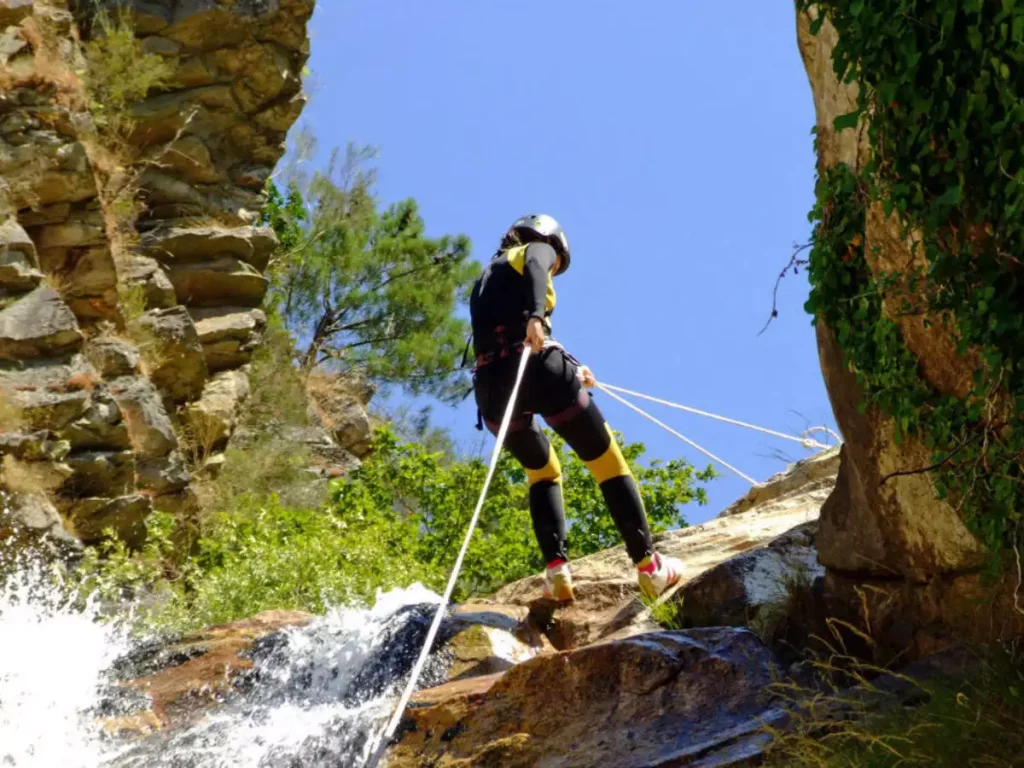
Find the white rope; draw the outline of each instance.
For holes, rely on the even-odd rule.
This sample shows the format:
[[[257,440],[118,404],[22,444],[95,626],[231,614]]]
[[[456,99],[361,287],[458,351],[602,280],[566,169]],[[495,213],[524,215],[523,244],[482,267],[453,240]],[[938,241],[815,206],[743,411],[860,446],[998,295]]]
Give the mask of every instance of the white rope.
[[[597,381],[594,385],[610,396],[682,440],[718,463],[727,468],[755,487],[763,485],[752,478],[700,446],[680,433],[644,411],[632,403],[613,392],[612,388]]]
[[[523,352],[514,386],[496,439],[487,475],[463,543],[419,657],[414,667],[402,696],[368,764],[368,768],[375,768],[387,749],[388,743],[395,733],[427,659],[450,599],[473,533],[477,524],[488,489],[494,475],[502,447],[509,427],[526,366],[532,351],[528,345]]]
[[[802,434],[805,435],[815,432],[823,432],[835,439],[837,444],[842,443],[842,437],[833,430],[826,426],[822,425],[809,428]],[[807,441],[808,444],[813,444],[816,446],[820,446],[821,444],[809,439]],[[826,445],[825,448],[832,447]]]
[[[810,438],[799,437],[780,432],[697,409],[623,388],[605,384],[602,388],[606,390],[612,390],[660,404],[669,407],[739,426],[784,439],[800,443],[808,448],[824,449],[830,447]],[[822,428],[813,428],[807,432],[824,429],[835,436],[835,433],[822,426]]]

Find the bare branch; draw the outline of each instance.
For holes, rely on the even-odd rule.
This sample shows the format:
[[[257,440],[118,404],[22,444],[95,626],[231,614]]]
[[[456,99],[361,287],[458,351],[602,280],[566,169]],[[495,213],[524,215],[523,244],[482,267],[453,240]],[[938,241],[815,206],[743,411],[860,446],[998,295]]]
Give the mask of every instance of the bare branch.
[[[801,245],[794,244],[794,251],[788,263],[778,275],[773,291],[772,311],[769,318],[762,329],[757,335],[760,336],[766,331],[772,320],[778,317],[777,300],[778,289],[781,281],[792,268],[794,274],[799,274],[799,266],[804,266],[808,264],[807,260],[798,258],[799,254],[813,246],[812,242]]]
[[[962,440],[956,448],[940,461],[934,464],[919,469],[894,471],[884,476],[879,482],[879,486],[883,485],[891,479],[896,477],[909,476],[927,473],[941,468],[951,461],[958,452],[964,448],[966,444],[966,440]]]
[[[1017,581],[1014,593],[1014,607],[1017,612],[1024,616],[1024,607],[1021,606],[1020,599],[1020,593],[1021,587],[1024,582],[1024,571],[1022,571],[1021,558],[1017,538],[1017,533],[1015,530],[1014,541],[1014,545],[1013,549],[1015,554],[1017,573]]]

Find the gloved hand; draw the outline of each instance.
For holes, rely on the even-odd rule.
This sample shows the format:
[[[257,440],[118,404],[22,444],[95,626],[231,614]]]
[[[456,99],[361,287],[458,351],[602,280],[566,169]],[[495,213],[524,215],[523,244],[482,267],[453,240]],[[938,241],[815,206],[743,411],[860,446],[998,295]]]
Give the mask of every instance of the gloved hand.
[[[589,389],[594,387],[596,384],[596,378],[591,370],[586,366],[580,366],[577,371],[577,375],[584,387]]]
[[[531,318],[528,323],[527,328],[527,336],[526,340],[534,353],[538,353],[542,350],[545,339],[545,332],[543,324],[538,318]]]

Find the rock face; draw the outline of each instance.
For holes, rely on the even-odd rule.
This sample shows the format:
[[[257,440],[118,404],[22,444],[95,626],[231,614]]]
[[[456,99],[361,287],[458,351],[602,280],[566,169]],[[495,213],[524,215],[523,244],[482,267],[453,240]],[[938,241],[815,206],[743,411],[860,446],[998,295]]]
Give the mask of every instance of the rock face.
[[[496,678],[477,678],[472,685],[451,685],[419,693],[409,711],[410,729],[388,755],[386,765],[393,767],[428,765],[579,766],[613,765],[627,767],[683,765],[700,756],[702,766],[721,766],[759,753],[769,739],[761,724],[778,721],[783,714],[764,699],[763,691],[777,671],[769,653],[750,632],[717,628],[684,633],[652,633],[529,661]]]
[[[935,461],[933,453],[917,436],[907,436],[897,444],[893,420],[872,404],[860,408],[864,398],[855,373],[849,369],[836,334],[820,316],[816,322],[817,344],[826,386],[844,441],[836,487],[822,508],[817,546],[821,563],[825,566],[824,595],[830,612],[866,630],[889,657],[920,655],[966,638],[996,640],[1024,632],[1024,617],[1013,602],[1016,578],[1012,568],[1002,582],[982,587],[977,571],[990,556],[962,522],[954,499],[940,498],[928,469]],[[797,13],[798,42],[811,86],[815,105],[819,173],[843,164],[854,170],[863,168],[872,153],[865,128],[836,130],[832,120],[856,109],[857,83],[840,83],[833,68],[832,54],[838,33],[826,19],[817,35],[811,33],[814,10]],[[980,360],[977,350],[959,351],[952,335],[956,325],[932,311],[905,312],[897,299],[910,288],[902,284],[902,290],[887,291],[880,311],[898,327],[905,348],[914,357],[918,374],[936,394],[962,400],[969,395]],[[863,244],[867,268],[876,281],[888,275],[904,280],[924,263],[923,249],[913,247],[896,214],[888,217],[878,202],[867,208]]]
[[[827,494],[835,485],[840,463],[841,446],[819,452],[788,467],[784,471],[777,474],[760,486],[752,488],[747,494],[720,513],[719,517],[725,517],[745,512],[753,508],[776,502],[783,502],[792,495],[802,496],[823,491]]]
[[[765,546],[754,549],[732,558],[698,576],[683,587],[674,599],[680,604],[686,621],[697,626],[713,625],[750,626],[764,619],[764,613],[784,608],[790,588],[797,585],[810,586],[824,577],[826,570],[820,565],[815,543],[819,524],[815,521],[797,527],[773,539]]]
[[[138,542],[153,501],[188,493],[189,435],[176,433],[177,409],[188,415],[184,426],[210,431],[214,448],[222,450],[235,426],[237,407],[248,391],[246,366],[267,322],[259,308],[268,284],[263,272],[277,243],[272,231],[258,226],[263,185],[283,152],[286,133],[303,108],[300,73],[308,56],[307,26],[314,0],[232,3],[131,0],[123,4],[135,24],[140,56],[160,57],[168,69],[164,86],[127,108],[134,125],[128,142],[111,142],[89,111],[86,90],[90,76],[82,49],[90,40],[93,7],[69,2],[7,3],[0,7],[0,67],[4,77],[0,105],[0,436],[0,452],[18,463],[6,466],[2,481],[19,492],[49,497],[67,529],[90,541],[107,525]],[[137,216],[128,218],[117,189],[136,189]],[[59,459],[45,446],[68,445]]]
[[[871,405],[861,412],[858,407],[863,398],[854,373],[848,370],[836,337],[823,321],[818,320],[817,335],[822,368],[836,419],[845,440],[837,489],[823,511],[819,544],[823,564],[838,571],[907,579],[921,583],[935,576],[971,570],[984,556],[983,548],[965,528],[952,504],[938,498],[928,473],[892,475],[932,465],[931,452],[916,438],[907,438],[897,445],[893,421]],[[844,163],[853,169],[861,168],[869,156],[867,130],[836,130],[833,119],[856,109],[857,84],[838,82],[831,56],[838,34],[826,19],[817,35],[811,33],[812,12],[797,11],[798,44],[809,78],[815,104],[819,172]],[[940,393],[963,397],[971,385],[973,367],[970,359],[958,358],[945,324],[938,317],[930,326],[896,307],[883,308],[900,327],[909,349],[918,359],[922,376]],[[903,272],[919,258],[902,235],[897,218],[885,217],[878,207],[867,215],[864,250],[875,277],[891,271]]]

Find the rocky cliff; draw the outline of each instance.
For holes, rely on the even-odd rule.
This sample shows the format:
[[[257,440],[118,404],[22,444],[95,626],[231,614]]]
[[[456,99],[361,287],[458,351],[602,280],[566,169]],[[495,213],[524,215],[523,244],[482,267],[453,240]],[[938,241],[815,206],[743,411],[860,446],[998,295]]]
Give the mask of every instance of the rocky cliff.
[[[997,415],[1008,407],[999,392],[1011,377],[983,364],[982,348],[972,345],[954,313],[940,308],[956,288],[934,264],[953,257],[955,274],[966,275],[995,244],[973,227],[969,240],[957,239],[970,225],[954,210],[938,225],[945,209],[936,194],[933,206],[919,208],[932,193],[920,193],[916,204],[903,197],[904,190],[932,183],[927,174],[943,172],[928,156],[940,157],[947,172],[957,167],[950,153],[960,130],[983,136],[988,114],[970,113],[970,128],[953,128],[952,117],[941,126],[922,127],[920,105],[906,108],[921,80],[907,77],[901,57],[886,59],[895,43],[894,28],[875,15],[858,18],[841,3],[797,2],[797,38],[813,94],[818,162],[818,217],[811,268],[818,348],[827,390],[844,440],[836,486],[823,507],[817,544],[821,563],[827,568],[826,586],[838,616],[845,605],[862,623],[870,612],[872,631],[895,653],[923,653],[962,637],[1005,637],[1024,631],[1014,595],[1019,573],[1006,571],[1000,583],[983,582],[977,570],[990,563],[993,553],[977,536],[983,533],[998,544],[1013,543],[1013,536],[1000,532],[1003,504],[1015,494],[1013,482],[991,468],[999,460],[1007,476],[1019,473],[1019,455],[990,456],[989,445],[1009,447],[1015,431]],[[905,65],[932,78],[946,66],[945,88],[956,88],[948,63],[981,49],[952,38],[930,50],[930,69],[912,57]],[[922,139],[925,155],[896,159],[894,146]],[[928,34],[927,24],[908,17],[898,40]],[[887,100],[880,95],[904,76],[900,97]],[[988,151],[988,145],[971,144],[971,158]],[[834,22],[838,18],[850,41],[844,46]],[[996,327],[997,320],[986,318],[973,328]],[[976,260],[955,259],[977,246]],[[992,347],[985,354],[991,362],[1003,359]],[[920,98],[929,99],[936,88],[925,85]],[[870,83],[868,107],[858,100]],[[972,292],[989,279],[977,274]],[[905,50],[923,51],[919,44],[911,40]],[[964,64],[963,77],[972,78],[975,70]],[[986,489],[1006,484],[997,494]],[[987,606],[983,620],[977,606]]]
[[[265,272],[276,242],[271,230],[258,226],[263,187],[283,151],[286,133],[302,111],[301,73],[308,55],[307,27],[314,0],[133,0],[126,4],[135,36],[126,53],[162,73],[157,84],[113,114],[115,104],[99,102],[97,78],[110,78],[111,58],[110,47],[90,58],[89,42],[117,35],[111,21],[99,23],[96,6],[63,1],[0,0],[0,307],[0,452],[3,458],[2,483],[11,495],[7,520],[0,519],[0,534],[32,529],[90,543],[108,526],[129,542],[138,542],[153,508],[186,515],[195,504],[190,479],[224,448],[249,392],[247,365],[267,320],[260,308],[268,283]]]

